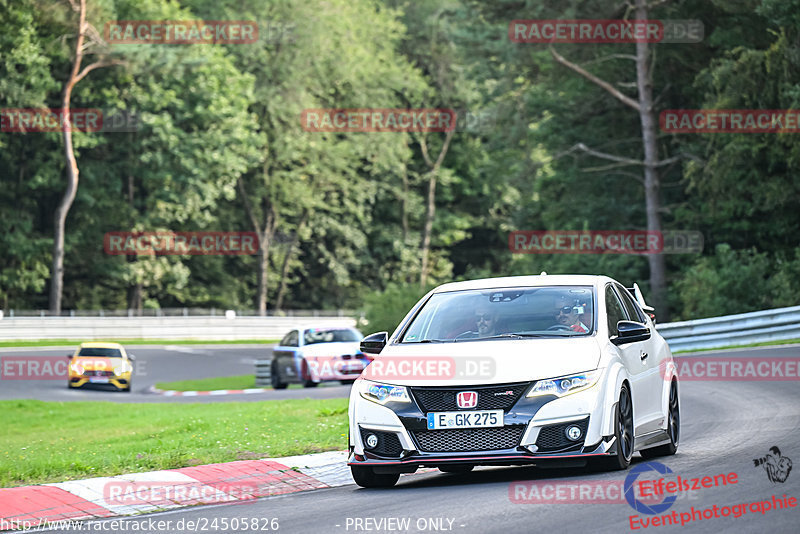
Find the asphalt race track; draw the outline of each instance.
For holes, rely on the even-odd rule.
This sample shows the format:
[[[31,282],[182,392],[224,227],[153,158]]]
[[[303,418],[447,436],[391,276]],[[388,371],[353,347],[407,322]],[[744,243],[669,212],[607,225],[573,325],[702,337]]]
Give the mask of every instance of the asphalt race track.
[[[272,346],[268,345],[211,345],[199,346],[191,345],[177,346],[169,345],[161,347],[132,345],[126,347],[129,353],[133,353],[136,357],[131,393],[116,392],[113,387],[68,390],[65,379],[43,380],[0,380],[0,400],[19,399],[34,399],[50,401],[109,401],[138,403],[143,402],[198,402],[261,401],[271,399],[314,398],[327,398],[348,397],[351,386],[341,385],[337,382],[326,383],[316,388],[300,389],[272,390],[262,393],[186,397],[157,395],[149,392],[150,387],[159,382],[250,374],[254,373],[256,359],[271,359]],[[28,357],[63,356],[66,362],[66,355],[73,352],[75,347],[57,348],[0,348],[0,363],[4,357]]]
[[[581,470],[515,468],[481,468],[467,475],[442,474],[435,471],[403,476],[394,489],[366,490],[353,485],[261,499],[253,502],[190,508],[127,518],[122,530],[157,533],[166,531],[147,529],[147,520],[201,521],[207,532],[264,532],[260,529],[212,529],[213,520],[232,519],[278,519],[279,532],[300,533],[379,532],[448,532],[467,533],[512,532],[528,533],[647,532],[729,532],[776,533],[800,531],[800,506],[762,512],[748,510],[744,515],[694,520],[683,526],[655,526],[631,528],[630,517],[651,518],[655,516],[638,513],[628,503],[574,503],[566,499],[556,503],[514,502],[515,482],[526,481],[547,484],[580,484],[593,487],[611,482],[621,483],[630,472],[592,473]],[[737,473],[736,484],[682,493],[670,509],[658,515],[687,513],[707,508],[732,506],[784,496],[800,498],[800,468],[796,467],[783,482],[770,480],[764,467],[755,465],[754,460],[765,456],[771,447],[778,446],[783,456],[800,463],[800,389],[797,381],[682,381],[681,388],[682,435],[678,454],[660,461],[683,479]],[[800,346],[705,353],[701,355],[797,357]],[[230,366],[238,359],[253,358],[254,352],[228,357]],[[168,354],[166,349],[152,354],[153,366]],[[397,530],[398,521],[409,520],[408,528]],[[637,453],[630,469],[643,465]],[[519,500],[531,500],[530,494],[523,492]],[[174,527],[168,532],[187,532]]]

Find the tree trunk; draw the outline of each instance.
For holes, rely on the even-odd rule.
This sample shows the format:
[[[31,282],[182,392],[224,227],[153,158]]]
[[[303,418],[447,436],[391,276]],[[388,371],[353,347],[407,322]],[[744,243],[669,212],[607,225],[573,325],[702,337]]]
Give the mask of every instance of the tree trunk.
[[[430,178],[428,191],[426,212],[421,249],[421,259],[420,288],[426,287],[429,268],[429,257],[432,228],[435,215],[435,192],[438,173],[444,158],[446,155],[455,130],[448,130],[439,154],[435,162],[430,159],[426,143],[424,137],[420,139],[420,145],[423,157],[430,168],[429,174]]]
[[[422,254],[421,263],[420,284],[421,288],[425,287],[427,282],[428,270],[429,254],[431,237],[433,221],[435,216],[435,193],[437,176],[435,172],[431,172],[430,176],[427,200],[426,212],[421,249]]]
[[[143,285],[141,281],[137,279],[128,287],[128,309],[133,310],[136,316],[141,316],[143,311]],[[133,174],[129,174],[127,179],[128,199],[129,205],[132,211],[136,210],[134,200],[135,196],[134,179]],[[138,257],[134,254],[127,256],[127,262],[133,264],[138,261]]]
[[[266,314],[268,279],[269,245],[269,239],[265,232],[259,234],[260,245],[259,249],[257,303],[257,308],[260,316],[265,316]]]
[[[277,217],[268,199],[264,198],[262,207],[265,221],[262,229],[257,216],[251,204],[245,188],[243,179],[239,177],[237,183],[245,210],[254,230],[257,234],[259,239],[258,268],[258,283],[256,303],[259,315],[266,316],[268,281],[269,250],[277,222]],[[264,174],[268,180],[269,174],[265,163]]]
[[[657,165],[659,160],[658,155],[656,120],[655,111],[653,107],[653,91],[650,64],[649,43],[642,41],[636,43],[636,64],[640,122],[642,127],[642,136],[644,152],[644,163],[647,230],[653,232],[661,232],[660,180]],[[666,300],[665,261],[664,254],[648,254],[652,300],[661,320],[666,321],[669,317],[668,304]],[[649,17],[646,0],[636,0],[635,19],[645,20]]]
[[[74,86],[79,78],[79,71],[83,56],[84,30],[86,15],[86,0],[80,0],[79,25],[74,60],[71,73],[65,83],[62,95],[61,111],[63,118],[62,135],[64,142],[64,153],[66,161],[67,181],[67,188],[58,207],[55,212],[54,225],[54,238],[50,293],[50,311],[56,314],[60,313],[62,304],[64,265],[64,249],[66,217],[75,198],[77,190],[79,177],[79,171],[73,148],[71,125],[69,118],[71,94]]]
[[[265,222],[263,231],[258,232],[259,238],[259,260],[257,308],[260,316],[265,316],[267,308],[269,255],[271,242],[274,234],[274,226],[275,220],[270,209],[265,216]]]
[[[280,283],[275,305],[276,310],[282,309],[284,298],[287,286],[287,280],[289,268],[289,263],[294,252],[295,247],[298,245],[301,232],[304,228],[309,216],[309,212],[305,211],[297,227],[294,239],[290,243],[287,249],[282,266]]]

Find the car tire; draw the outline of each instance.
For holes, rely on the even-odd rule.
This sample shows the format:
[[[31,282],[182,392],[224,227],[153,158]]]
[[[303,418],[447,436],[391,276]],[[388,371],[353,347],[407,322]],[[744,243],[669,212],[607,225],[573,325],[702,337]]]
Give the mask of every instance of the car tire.
[[[475,466],[471,465],[450,465],[446,466],[441,466],[437,468],[442,472],[453,474],[464,474],[468,473],[473,470]]]
[[[271,374],[270,379],[273,389],[278,390],[286,389],[288,384],[281,382],[280,377],[277,371],[277,366],[273,363],[271,370]]]
[[[606,457],[600,459],[599,467],[607,471],[625,470],[629,467],[633,453],[634,447],[634,437],[632,401],[629,388],[627,384],[623,384],[621,389],[619,398],[614,411],[614,431],[616,454]]]
[[[302,384],[304,388],[310,388],[315,387],[319,384],[311,378],[311,373],[309,367],[308,361],[303,358],[301,368],[301,374]]]
[[[352,476],[357,485],[366,488],[386,488],[394,486],[399,479],[400,473],[388,474],[376,474],[371,466],[350,466]]]
[[[340,380],[340,384],[343,385],[351,385],[353,384],[355,380]]]
[[[677,451],[680,435],[680,413],[678,392],[677,381],[673,380],[671,384],[668,405],[668,424],[667,431],[669,436],[670,442],[666,444],[640,451],[641,456],[646,459],[664,456],[674,455]]]

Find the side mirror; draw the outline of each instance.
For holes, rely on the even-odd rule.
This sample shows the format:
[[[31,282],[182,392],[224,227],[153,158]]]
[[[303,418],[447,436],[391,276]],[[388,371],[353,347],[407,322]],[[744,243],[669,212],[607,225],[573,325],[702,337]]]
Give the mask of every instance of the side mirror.
[[[136,358],[134,354],[127,354],[129,361],[136,361]]]
[[[69,354],[68,354],[65,356],[69,359],[72,359],[74,355],[71,353]]]
[[[375,333],[367,336],[360,342],[360,351],[366,354],[379,354],[388,342],[388,332],[383,332]]]
[[[631,321],[621,321],[617,322],[618,336],[612,336],[610,340],[613,344],[618,345],[650,339],[651,335],[649,328],[643,324]]]

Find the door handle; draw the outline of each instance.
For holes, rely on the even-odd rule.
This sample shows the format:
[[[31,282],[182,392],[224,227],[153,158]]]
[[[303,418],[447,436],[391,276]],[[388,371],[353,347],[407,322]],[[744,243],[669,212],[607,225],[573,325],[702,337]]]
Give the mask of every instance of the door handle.
[[[648,355],[648,353],[646,352],[642,352],[640,357],[641,361],[645,361],[647,359]]]

